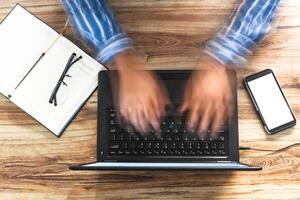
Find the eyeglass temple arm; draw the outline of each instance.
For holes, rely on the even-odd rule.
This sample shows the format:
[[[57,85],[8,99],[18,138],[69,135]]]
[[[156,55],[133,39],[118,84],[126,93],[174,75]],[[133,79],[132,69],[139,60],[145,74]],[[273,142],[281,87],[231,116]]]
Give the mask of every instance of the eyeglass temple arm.
[[[52,104],[54,101],[54,105],[57,106],[57,99],[56,95],[62,83],[64,83],[63,79],[64,79],[65,76],[68,76],[67,73],[71,66],[77,62],[81,59],[82,59],[82,56],[79,57],[73,61],[73,60],[76,55],[76,53],[73,53],[70,57],[62,74],[53,91],[50,97],[49,102],[50,103]]]

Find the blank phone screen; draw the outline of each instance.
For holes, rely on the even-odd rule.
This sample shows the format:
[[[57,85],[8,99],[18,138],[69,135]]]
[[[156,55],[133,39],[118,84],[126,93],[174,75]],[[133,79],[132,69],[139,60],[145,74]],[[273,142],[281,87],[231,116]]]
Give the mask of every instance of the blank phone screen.
[[[273,74],[271,73],[256,79],[248,82],[249,87],[254,98],[261,113],[262,117],[263,117],[268,129],[270,130],[293,121],[294,119],[290,109],[283,96]]]

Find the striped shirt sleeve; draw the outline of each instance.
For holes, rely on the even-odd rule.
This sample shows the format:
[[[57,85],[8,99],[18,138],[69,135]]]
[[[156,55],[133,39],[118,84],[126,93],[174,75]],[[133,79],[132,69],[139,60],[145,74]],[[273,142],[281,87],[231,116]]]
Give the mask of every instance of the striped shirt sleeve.
[[[80,35],[84,43],[93,50],[94,53],[97,60],[102,63],[108,63],[114,60],[115,55],[127,49],[132,49],[133,47],[132,42],[123,31],[121,27],[118,23],[111,9],[105,0],[61,0],[64,7],[68,14],[74,30]]]
[[[225,25],[216,35],[213,39],[208,42],[203,52],[214,58],[223,64],[227,66],[231,66],[234,68],[240,68],[247,61],[247,57],[251,55],[254,49],[257,45],[265,36],[270,30],[272,21],[279,3],[279,0],[243,0],[236,9],[231,16],[228,21]]]

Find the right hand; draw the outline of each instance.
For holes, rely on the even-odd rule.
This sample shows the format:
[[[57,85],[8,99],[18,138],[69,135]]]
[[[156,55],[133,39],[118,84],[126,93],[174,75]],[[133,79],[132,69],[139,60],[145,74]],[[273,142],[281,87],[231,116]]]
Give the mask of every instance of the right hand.
[[[131,52],[121,54],[116,57],[116,62],[119,75],[119,104],[120,109],[119,111],[122,117],[125,121],[131,125],[139,132],[144,136],[152,127],[157,133],[160,128],[160,120],[165,114],[165,109],[167,104],[169,104],[169,100],[165,89],[151,72],[145,70],[145,65],[142,59],[135,53]]]

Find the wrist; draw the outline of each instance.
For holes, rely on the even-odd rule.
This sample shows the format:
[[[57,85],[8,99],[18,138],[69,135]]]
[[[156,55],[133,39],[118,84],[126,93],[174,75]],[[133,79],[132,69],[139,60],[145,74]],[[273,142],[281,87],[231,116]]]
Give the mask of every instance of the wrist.
[[[129,72],[127,71],[135,70],[139,69],[138,68],[143,66],[143,61],[136,51],[132,50],[126,50],[116,55],[115,59],[116,69],[118,70],[119,74],[124,74]]]
[[[210,56],[206,55],[203,55],[198,62],[197,69],[198,70],[204,70],[202,69],[209,70],[214,70],[222,72],[223,71],[225,72],[227,70],[227,66],[224,64],[215,59]]]

